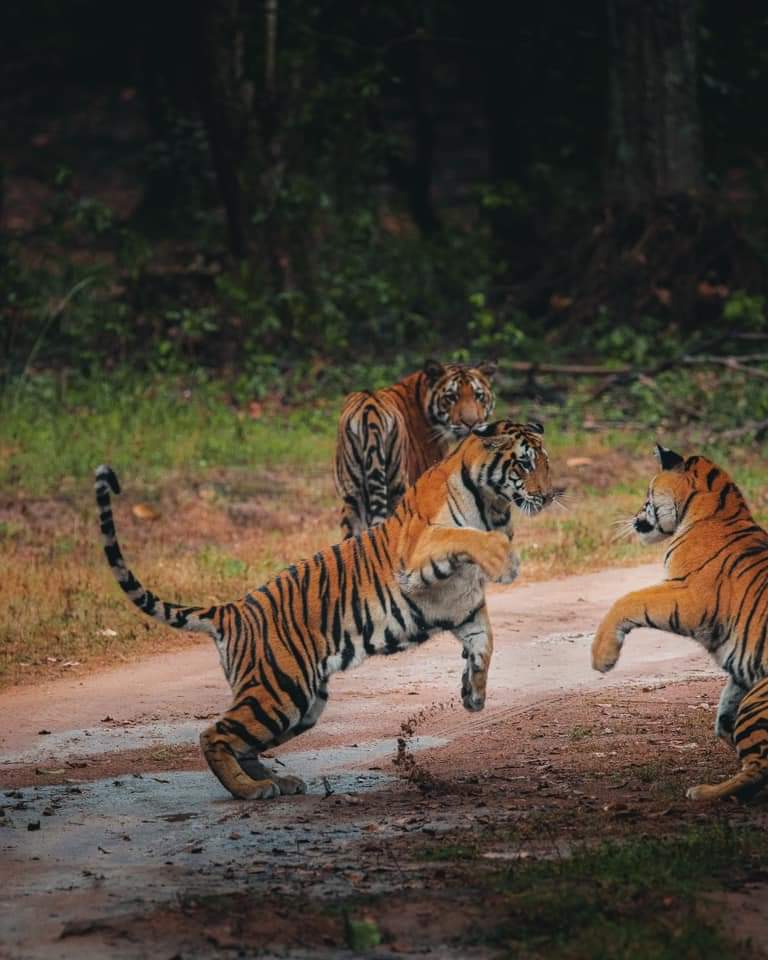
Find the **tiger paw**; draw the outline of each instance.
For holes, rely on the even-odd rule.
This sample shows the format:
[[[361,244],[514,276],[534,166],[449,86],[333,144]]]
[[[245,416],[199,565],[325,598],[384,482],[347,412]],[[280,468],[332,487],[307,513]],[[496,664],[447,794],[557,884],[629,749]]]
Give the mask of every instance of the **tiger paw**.
[[[713,788],[712,786],[703,784],[691,787],[686,790],[686,798],[694,801],[698,801],[710,799]]]
[[[246,800],[260,800],[271,799],[280,796],[281,790],[277,783],[272,779],[253,780],[245,776],[241,778],[237,778],[237,782],[226,785],[235,798]]]
[[[510,552],[510,540],[505,534],[498,531],[491,531],[484,535],[481,550],[478,551],[477,562],[488,578],[496,581],[508,567]]]
[[[619,658],[621,650],[621,645],[611,633],[607,634],[601,631],[596,636],[593,642],[591,651],[592,657],[592,667],[598,672],[605,673],[611,670],[615,665]]]
[[[471,712],[478,712],[484,709],[485,701],[485,694],[483,694],[470,691],[462,694],[462,703],[465,709]]]
[[[511,584],[518,577],[520,566],[520,560],[518,555],[514,552],[508,553],[504,569],[500,575],[496,578],[495,582],[502,584]]]
[[[304,794],[308,791],[305,782],[297,777],[288,775],[286,776],[274,776],[273,779],[278,786],[281,794],[286,795]]]

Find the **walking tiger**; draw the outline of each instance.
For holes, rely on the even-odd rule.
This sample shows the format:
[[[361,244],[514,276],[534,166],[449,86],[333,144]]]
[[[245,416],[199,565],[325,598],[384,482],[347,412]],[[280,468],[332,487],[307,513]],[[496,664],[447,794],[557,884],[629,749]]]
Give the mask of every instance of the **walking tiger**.
[[[701,644],[730,677],[720,698],[715,727],[716,735],[736,748],[741,770],[722,784],[693,786],[686,792],[690,799],[710,799],[755,793],[768,779],[768,533],[755,522],[738,487],[725,471],[703,456],[684,457],[658,445],[656,449],[661,470],[650,482],[646,502],[631,524],[645,544],[671,538],[664,557],[665,579],[657,585],[631,593],[617,600],[599,626],[592,647],[592,665],[601,672],[610,671],[617,661],[626,635],[635,627],[648,626],[691,637]]]
[[[493,641],[485,603],[485,585],[488,580],[512,581],[519,566],[512,548],[511,506],[534,515],[558,495],[550,486],[547,454],[542,445],[541,426],[498,421],[467,437],[452,454],[423,474],[405,493],[391,518],[369,530],[296,563],[238,601],[211,606],[186,606],[161,600],[140,583],[126,565],[116,535],[109,492],[119,493],[117,477],[107,465],[96,470],[96,495],[106,558],[121,588],[140,610],[169,627],[206,633],[214,640],[233,695],[232,705],[200,737],[201,748],[213,773],[236,798],[264,798],[305,791],[304,783],[295,776],[276,776],[261,763],[259,754],[313,727],[328,700],[328,680],[335,671],[350,669],[370,655],[393,653],[419,643],[438,631],[450,630],[460,642],[466,662],[461,681],[462,704],[470,711],[483,709]]]
[[[445,455],[452,444],[465,437],[474,427],[483,425],[492,414],[495,402],[491,381],[495,371],[494,363],[482,363],[475,367],[455,363],[443,364],[428,359],[422,370],[385,389],[352,393],[347,397],[339,422],[335,464],[336,488],[342,500],[341,528],[344,537],[354,536],[391,515],[404,492],[422,473]]]

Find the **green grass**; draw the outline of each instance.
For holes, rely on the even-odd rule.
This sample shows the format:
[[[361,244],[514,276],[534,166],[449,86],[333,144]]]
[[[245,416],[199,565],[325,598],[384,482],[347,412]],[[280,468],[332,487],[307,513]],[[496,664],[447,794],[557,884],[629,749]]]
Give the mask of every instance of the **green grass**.
[[[737,954],[717,922],[716,894],[737,885],[768,852],[768,840],[760,832],[712,825],[672,838],[639,838],[575,851],[572,856],[538,861],[523,861],[495,876],[496,887],[503,894],[503,905],[496,910],[495,924],[484,939],[506,947],[509,956],[560,958],[604,958],[608,960],[663,960],[690,957],[699,960],[750,955],[747,948]]]
[[[251,418],[248,409],[232,405],[224,382],[187,386],[167,379],[150,382],[125,379],[118,384],[89,382],[68,389],[47,379],[9,390],[0,398],[0,489],[40,496],[69,490],[91,477],[97,464],[109,461],[120,474],[148,483],[173,470],[191,476],[217,466],[287,467],[299,469],[320,463],[330,466],[336,423],[336,405],[321,400],[304,410],[272,410],[258,419]]]

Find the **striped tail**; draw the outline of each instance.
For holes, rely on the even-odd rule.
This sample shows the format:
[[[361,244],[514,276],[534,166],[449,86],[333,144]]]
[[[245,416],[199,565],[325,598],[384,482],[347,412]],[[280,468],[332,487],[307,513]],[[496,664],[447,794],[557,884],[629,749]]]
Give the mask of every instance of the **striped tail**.
[[[117,495],[121,492],[118,478],[110,466],[102,465],[95,471],[95,483],[96,501],[100,511],[100,526],[106,559],[120,587],[136,606],[147,615],[168,626],[189,631],[206,633],[215,640],[219,640],[219,632],[212,619],[220,608],[213,606],[208,608],[198,607],[189,607],[162,601],[142,585],[126,565],[117,539],[112,512],[110,491]]]

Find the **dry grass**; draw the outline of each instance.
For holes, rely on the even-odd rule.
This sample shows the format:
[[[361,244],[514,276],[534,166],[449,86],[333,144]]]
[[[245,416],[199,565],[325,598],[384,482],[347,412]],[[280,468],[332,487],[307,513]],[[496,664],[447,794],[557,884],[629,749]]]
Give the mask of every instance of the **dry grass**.
[[[132,493],[130,486],[114,504],[120,538],[128,561],[142,580],[167,600],[202,604],[236,598],[294,559],[309,555],[337,538],[336,509],[325,470],[322,477],[262,474],[253,479],[240,470],[216,470],[203,482],[185,486],[172,475],[149,496]],[[89,497],[73,502],[39,498],[6,504],[0,513],[0,566],[5,571],[0,588],[4,600],[0,609],[0,683],[11,683],[44,674],[53,675],[194,641],[189,635],[175,635],[137,615],[118,590],[105,563],[98,539],[95,510]],[[132,510],[139,504],[150,505],[159,517],[141,521]]]

